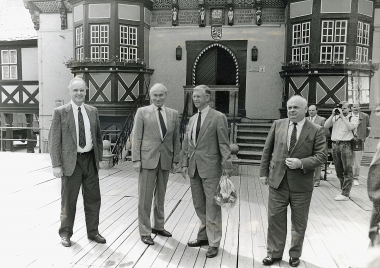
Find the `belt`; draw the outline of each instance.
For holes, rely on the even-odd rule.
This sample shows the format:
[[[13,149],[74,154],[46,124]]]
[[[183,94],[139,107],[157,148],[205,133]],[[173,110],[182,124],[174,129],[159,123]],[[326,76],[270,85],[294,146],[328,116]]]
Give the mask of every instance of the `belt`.
[[[93,150],[91,150],[87,152],[77,152],[77,155],[84,155],[93,154]]]
[[[333,140],[332,143],[337,144],[341,144],[348,143],[352,142],[349,140]]]

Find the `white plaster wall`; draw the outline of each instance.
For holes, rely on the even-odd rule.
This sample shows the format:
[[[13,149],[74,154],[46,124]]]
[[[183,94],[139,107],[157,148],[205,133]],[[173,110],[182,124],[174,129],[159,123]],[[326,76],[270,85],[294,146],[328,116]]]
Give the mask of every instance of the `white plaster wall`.
[[[40,29],[38,32],[38,50],[40,99],[39,97],[40,104],[39,108],[40,112],[40,126],[44,128],[41,132],[42,147],[42,152],[47,152],[47,148],[44,147],[46,141],[48,137],[48,132],[50,125],[53,109],[56,107],[55,100],[63,100],[63,103],[68,103],[70,100],[67,87],[70,81],[73,77],[70,70],[65,66],[64,62],[73,57],[73,34],[72,29],[65,30],[61,30],[60,18],[59,14],[41,14],[40,19]],[[68,25],[72,25],[72,13],[68,13]]]
[[[222,40],[248,40],[247,53],[246,104],[247,118],[257,118],[274,119],[280,117],[279,108],[281,107],[282,85],[282,80],[279,74],[284,56],[285,33],[284,26],[223,26],[223,31]],[[152,27],[150,31],[150,63],[149,67],[155,70],[151,78],[151,85],[156,82],[160,82],[167,86],[169,94],[166,104],[171,107],[181,112],[183,109],[184,99],[183,86],[186,85],[186,51],[185,42],[193,40],[212,40],[210,27],[201,28],[197,26],[190,26],[186,27]],[[258,48],[258,62],[251,62],[251,49],[254,45]],[[178,45],[182,46],[183,52],[182,61],[175,60],[175,50]],[[265,72],[259,72],[259,66],[265,66]]]
[[[33,80],[35,81],[38,80],[38,48],[36,47],[34,48],[23,48],[21,49],[22,63],[22,78],[24,81]]]

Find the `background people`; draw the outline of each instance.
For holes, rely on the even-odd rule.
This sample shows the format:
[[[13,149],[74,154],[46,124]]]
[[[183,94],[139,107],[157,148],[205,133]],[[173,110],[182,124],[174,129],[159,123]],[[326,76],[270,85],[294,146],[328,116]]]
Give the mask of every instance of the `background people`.
[[[164,229],[164,205],[166,189],[170,170],[174,168],[179,161],[180,142],[179,127],[179,118],[178,111],[172,109],[165,106],[164,103],[167,96],[167,89],[163,84],[155,83],[150,90],[152,105],[139,108],[136,113],[132,135],[132,160],[135,171],[139,173],[138,187],[139,197],[138,211],[139,227],[139,232],[143,243],[153,245],[154,243],[150,233],[158,234],[169,238],[173,235]],[[152,200],[154,204],[153,217],[153,228],[152,228],[150,219]]]
[[[54,109],[52,121],[49,133],[49,148],[54,176],[61,179],[62,184],[61,193],[61,225],[59,230],[59,234],[61,238],[61,244],[66,247],[70,247],[71,243],[70,239],[73,234],[73,229],[76,211],[76,205],[79,192],[81,185],[84,204],[87,232],[88,238],[99,243],[106,243],[106,240],[100,235],[98,230],[99,220],[99,213],[101,205],[101,199],[98,172],[99,170],[99,163],[102,159],[103,148],[100,124],[97,108],[84,104],[87,87],[85,81],[77,77],[70,81],[69,88],[69,93],[71,97],[71,102],[67,104]]]
[[[349,104],[345,101],[341,101],[341,108],[334,108],[330,117],[326,120],[325,124],[325,128],[329,128],[332,127],[332,132],[331,136],[332,142],[332,154],[336,172],[336,174],[340,182],[341,194],[336,196],[333,200],[340,201],[345,201],[349,200],[350,190],[351,192],[353,178],[352,163],[352,157],[351,140],[354,136],[353,131],[355,127],[347,118],[349,111]]]
[[[289,253],[290,257],[289,262],[290,266],[295,267],[299,265],[308,218],[310,203],[314,187],[313,178],[315,168],[326,162],[327,158],[326,149],[326,141],[323,128],[305,119],[305,114],[307,110],[307,101],[300,96],[292,96],[287,103],[288,118],[277,120],[273,123],[265,144],[261,161],[260,172],[260,179],[265,184],[269,184],[268,213],[267,257],[262,260],[263,264],[268,266],[282,259],[285,244],[287,229],[287,208],[289,204],[291,209],[292,237]]]
[[[365,140],[369,135],[371,129],[370,120],[368,115],[360,111],[360,107],[358,103],[354,103],[351,107],[351,114],[348,119],[351,123],[355,125],[356,129],[354,130],[354,134],[357,138],[363,142],[363,149],[359,151],[354,150],[352,151],[353,155],[353,183],[355,186],[359,185],[360,166],[363,155],[364,149],[364,144]]]
[[[307,117],[307,119],[314,123],[323,127],[324,128],[324,124],[326,120],[326,118],[322,117],[317,114],[318,110],[316,105],[310,105],[308,110],[309,112],[309,117]],[[320,180],[323,179],[321,175],[321,166],[320,166],[315,169],[314,178],[314,187],[318,187],[320,184]],[[324,129],[325,136],[326,136],[326,141],[330,134],[330,133],[328,129]],[[326,143],[326,151],[327,149],[327,141]]]
[[[188,242],[188,247],[196,247],[209,244],[209,246],[206,256],[212,258],[217,255],[222,235],[222,226],[221,207],[214,203],[214,194],[223,172],[230,174],[232,166],[230,156],[227,119],[225,115],[211,108],[208,104],[210,100],[211,92],[209,88],[203,84],[194,88],[192,97],[194,105],[198,109],[198,113],[192,116],[189,121],[183,144],[183,153],[182,174],[185,178],[189,175],[193,202],[196,212],[201,222],[198,232],[196,240]]]

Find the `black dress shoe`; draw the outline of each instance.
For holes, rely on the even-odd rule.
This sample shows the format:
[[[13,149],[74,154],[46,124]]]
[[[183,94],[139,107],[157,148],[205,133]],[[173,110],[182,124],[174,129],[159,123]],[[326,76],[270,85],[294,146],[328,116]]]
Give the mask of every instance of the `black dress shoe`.
[[[157,234],[165,237],[172,237],[172,234],[166,230],[165,229],[163,230],[159,230],[152,228],[152,232],[153,234]]]
[[[71,245],[71,243],[70,238],[66,237],[61,237],[61,244],[65,247],[70,247]]]
[[[300,263],[300,259],[298,258],[292,258],[292,256],[289,260],[289,265],[293,267],[297,267]]]
[[[190,241],[186,244],[190,247],[199,247],[203,245],[208,245],[208,243],[209,245],[208,240],[193,240],[195,241]]]
[[[98,243],[104,244],[106,243],[106,239],[99,234],[96,234],[96,235],[92,237],[88,237],[89,239],[94,241]]]
[[[152,236],[141,236],[141,241],[146,244],[150,245],[154,245],[154,242],[152,238],[150,237]]]
[[[209,258],[215,258],[213,257],[217,256],[218,252],[218,247],[209,247],[206,253],[206,257]]]
[[[264,258],[262,262],[265,266],[269,266],[273,264],[274,262],[282,260],[282,258],[273,258],[268,256]]]

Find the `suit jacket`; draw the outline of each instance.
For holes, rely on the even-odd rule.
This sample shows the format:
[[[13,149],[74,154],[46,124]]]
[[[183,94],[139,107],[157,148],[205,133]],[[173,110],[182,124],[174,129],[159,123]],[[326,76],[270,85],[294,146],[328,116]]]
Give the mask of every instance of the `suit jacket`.
[[[268,177],[268,183],[270,187],[277,189],[286,174],[290,190],[296,192],[303,192],[312,191],[314,187],[313,181],[314,169],[327,161],[326,143],[326,138],[322,127],[310,122],[309,120],[305,120],[302,130],[293,151],[289,153],[287,143],[288,135],[289,119],[281,119],[275,121],[271,128],[266,141],[261,159],[260,172],[260,177]],[[297,158],[301,160],[303,169],[290,169],[285,164],[285,158]]]
[[[201,178],[216,178],[221,176],[223,168],[232,168],[228,135],[228,128],[227,119],[225,115],[215,110],[210,107],[206,117],[201,127],[198,138],[197,144],[194,144],[192,137],[192,132],[195,122],[196,115],[191,117],[187,126],[187,132],[183,144],[183,158],[182,167],[188,167],[189,175],[192,179],[194,176],[196,168]]]
[[[373,202],[380,202],[380,141],[377,145],[376,151],[374,155],[369,169],[367,183],[367,188],[369,199]]]
[[[75,121],[71,103],[67,104],[54,109],[53,116],[49,132],[49,150],[53,167],[62,166],[63,174],[70,177],[73,173],[76,165],[77,155],[77,138]],[[103,148],[100,123],[97,109],[91,105],[84,104],[90,123],[90,127],[97,170],[99,170],[99,161],[102,161]]]
[[[156,115],[153,105],[149,105],[138,109],[135,116],[134,125],[132,133],[132,161],[141,161],[143,169],[155,169],[160,161],[162,170],[170,170],[173,162],[178,164],[179,160],[180,145],[179,124],[179,118],[178,111],[165,107],[167,122],[167,131],[163,141],[161,138],[161,134]]]
[[[359,124],[357,127],[356,134],[358,139],[366,140],[365,139],[369,136],[370,130],[367,128],[371,126],[370,123],[370,119],[368,115],[362,112],[359,112]],[[348,119],[351,123],[351,120],[352,114],[350,114],[348,118]]]
[[[326,120],[327,119],[317,114],[315,117],[314,122],[312,123],[314,123],[323,127],[324,127],[324,125]],[[330,136],[330,132],[328,128],[324,128],[324,130],[326,137],[329,137]],[[308,120],[311,117],[307,117]]]

